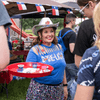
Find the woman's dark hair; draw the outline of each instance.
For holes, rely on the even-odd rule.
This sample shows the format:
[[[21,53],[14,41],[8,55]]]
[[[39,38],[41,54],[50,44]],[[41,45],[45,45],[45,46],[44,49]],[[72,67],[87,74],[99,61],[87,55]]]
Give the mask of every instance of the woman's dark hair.
[[[38,45],[42,44],[42,41],[39,40],[41,40],[39,36],[37,37],[39,38],[35,39],[35,40],[32,44],[33,46],[37,44],[40,44]],[[58,42],[56,35],[55,34],[54,39],[52,43],[56,45]],[[39,32],[41,33],[41,37],[42,36],[42,32],[43,30],[42,28]],[[56,28],[54,27],[52,27],[54,31],[55,32],[56,32]]]
[[[90,1],[97,3],[100,1],[100,0],[77,0],[77,4],[80,6],[84,6]]]

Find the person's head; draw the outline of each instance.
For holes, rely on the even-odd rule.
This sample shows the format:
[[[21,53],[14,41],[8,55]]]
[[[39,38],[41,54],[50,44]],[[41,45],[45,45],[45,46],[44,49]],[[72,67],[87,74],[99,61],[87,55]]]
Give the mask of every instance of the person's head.
[[[93,11],[96,5],[100,0],[77,0],[77,4],[78,4],[81,10],[80,11],[81,13],[85,13],[83,14],[89,18],[92,18],[93,16]]]
[[[32,27],[34,28],[31,30],[33,30],[33,34],[37,35],[38,37],[36,41],[35,40],[35,44],[41,44],[42,43],[46,45],[50,45],[52,43],[57,44],[57,40],[56,35],[55,36],[56,30],[57,28],[59,23],[53,24],[51,20],[49,19],[51,18],[45,17],[43,18],[42,18],[39,24]]]
[[[100,3],[98,3],[94,10],[93,17],[94,27],[97,35],[97,39],[95,45],[97,45],[97,48],[98,46],[100,50]]]
[[[26,41],[28,41],[28,38],[26,38]]]
[[[67,14],[66,17],[66,22],[65,22],[67,25],[70,24],[72,28],[74,27],[76,19],[76,15],[75,15],[71,13],[69,14]]]

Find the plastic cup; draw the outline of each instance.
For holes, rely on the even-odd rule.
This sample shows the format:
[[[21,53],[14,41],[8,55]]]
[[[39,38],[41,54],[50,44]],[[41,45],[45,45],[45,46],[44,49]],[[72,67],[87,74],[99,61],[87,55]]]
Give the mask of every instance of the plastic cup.
[[[20,64],[19,66],[18,64],[18,68],[23,70],[24,65]]]

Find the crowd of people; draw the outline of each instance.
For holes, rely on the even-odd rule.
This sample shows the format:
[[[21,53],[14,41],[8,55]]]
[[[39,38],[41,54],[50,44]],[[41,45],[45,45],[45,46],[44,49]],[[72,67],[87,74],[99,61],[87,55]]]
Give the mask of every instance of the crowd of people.
[[[83,15],[89,18],[89,19],[82,22],[79,27],[77,34],[73,31],[73,27],[75,26],[76,17],[77,16],[71,13],[66,15],[65,28],[61,30],[61,36],[63,36],[67,31],[72,30],[65,35],[63,39],[64,43],[64,44],[67,49],[65,52],[60,44],[59,44],[55,33],[59,23],[53,23],[50,18],[46,17],[42,18],[38,25],[34,25],[32,29],[34,35],[38,36],[37,37],[34,42],[34,46],[30,49],[28,54],[27,57],[26,62],[39,62],[47,64],[53,66],[54,70],[52,71],[50,75],[43,77],[36,78],[32,78],[28,88],[26,96],[26,100],[99,100],[100,98],[100,77],[99,79],[100,73],[100,21],[100,5],[99,0],[77,0],[77,4],[79,5],[80,9],[80,13],[85,14]],[[9,56],[10,54],[11,58],[13,54],[12,50],[11,45],[7,40],[5,29],[6,28],[10,26],[11,24],[10,18],[6,10],[1,1],[0,2],[0,12],[3,16],[0,16],[0,42],[1,46],[0,51],[0,60],[1,58],[0,65],[0,70],[4,69],[9,63],[11,59]],[[2,12],[2,8],[3,10],[5,12]],[[9,49],[8,47],[9,44]]]

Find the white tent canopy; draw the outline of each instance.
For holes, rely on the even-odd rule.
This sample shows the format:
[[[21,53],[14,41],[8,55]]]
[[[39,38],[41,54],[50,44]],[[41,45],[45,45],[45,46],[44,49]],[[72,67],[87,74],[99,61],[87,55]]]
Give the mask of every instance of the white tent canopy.
[[[60,3],[69,2],[76,2],[78,0],[53,0],[51,1],[55,1]]]

